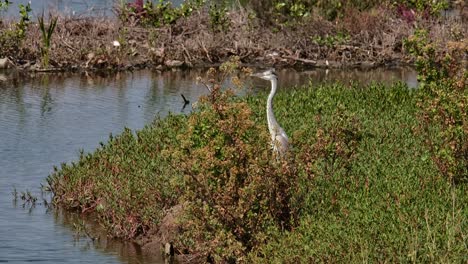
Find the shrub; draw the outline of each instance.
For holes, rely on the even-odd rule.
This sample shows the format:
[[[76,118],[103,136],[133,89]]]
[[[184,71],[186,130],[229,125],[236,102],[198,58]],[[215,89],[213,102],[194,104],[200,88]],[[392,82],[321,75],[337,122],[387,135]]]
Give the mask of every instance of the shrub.
[[[176,135],[185,129],[185,123],[186,119],[182,116],[170,116],[162,120],[157,120],[152,124],[135,133],[127,128],[121,135],[115,137],[111,135],[109,141],[94,152],[89,154],[81,153],[78,163],[63,164],[59,171],[56,167],[54,172],[47,179],[49,190],[54,193],[53,202],[70,210],[77,210],[83,213],[94,213],[112,237],[131,239],[135,238],[157,228],[166,210],[177,204],[181,188],[181,179],[175,171],[169,165],[173,155],[171,151],[178,145]]]
[[[9,5],[11,5],[11,1],[10,3],[9,0],[0,0],[0,11],[8,9]]]
[[[468,89],[467,81],[468,73],[466,69],[466,55],[468,51],[467,43],[463,41],[448,41],[443,47],[429,41],[427,31],[417,30],[415,34],[406,41],[405,45],[410,53],[416,57],[416,66],[421,87],[421,96],[418,105],[421,109],[420,117],[421,121],[421,130],[426,134],[426,142],[432,154],[433,161],[437,164],[439,171],[453,183],[464,182],[468,181]]]
[[[19,4],[19,8],[20,20],[14,25],[14,29],[5,29],[0,32],[0,58],[6,55],[11,54],[17,53],[18,50],[22,41],[25,37],[28,26],[30,21],[30,17],[29,13],[32,11],[30,2],[27,5]],[[3,2],[4,8],[7,8],[11,3],[7,1]]]
[[[424,16],[433,15],[434,15],[438,16],[442,10],[449,8],[448,7],[448,1],[446,0],[395,0],[397,1],[393,1],[393,4],[397,6],[400,10],[400,11],[409,10],[407,11],[414,10],[423,13]]]
[[[183,196],[183,200],[186,204],[186,213],[182,221],[184,229],[179,246],[190,249],[194,253],[207,257],[217,262],[242,261],[246,254],[260,245],[268,241],[268,230],[282,230],[291,228],[293,209],[290,202],[291,194],[297,185],[295,169],[290,161],[278,162],[273,158],[266,126],[255,121],[255,115],[247,104],[234,97],[232,90],[220,90],[223,79],[215,81],[216,71],[212,70],[209,79],[210,95],[202,100],[196,112],[189,117],[189,130],[181,136],[182,146],[177,166],[182,168],[185,181],[186,191]],[[233,71],[231,67],[221,67],[221,75],[226,76]]]
[[[329,20],[333,20],[343,16],[345,9],[352,8],[362,11],[373,7],[381,2],[373,0],[360,1],[354,0],[350,1],[334,0],[330,1],[326,0],[278,0],[272,1],[256,0],[254,1],[249,1],[248,4],[256,13],[258,17],[269,22],[277,21],[275,22],[285,23],[297,21],[300,21],[304,18],[314,15],[319,14]]]
[[[124,21],[134,21],[138,24],[145,26],[161,27],[161,26],[173,24],[180,18],[190,16],[192,12],[204,6],[205,4],[205,0],[194,0],[186,1],[178,7],[173,7],[170,1],[159,0],[155,5],[152,1],[147,0],[143,5],[143,1],[137,1],[134,3],[121,6],[118,11],[120,19]]]

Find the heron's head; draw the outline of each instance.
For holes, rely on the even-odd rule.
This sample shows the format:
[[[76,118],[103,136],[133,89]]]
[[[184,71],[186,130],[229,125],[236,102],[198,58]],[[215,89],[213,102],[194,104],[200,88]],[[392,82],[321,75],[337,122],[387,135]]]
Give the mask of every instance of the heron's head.
[[[263,72],[253,74],[250,76],[258,77],[265,80],[270,80],[277,79],[277,76],[274,69],[270,69]]]

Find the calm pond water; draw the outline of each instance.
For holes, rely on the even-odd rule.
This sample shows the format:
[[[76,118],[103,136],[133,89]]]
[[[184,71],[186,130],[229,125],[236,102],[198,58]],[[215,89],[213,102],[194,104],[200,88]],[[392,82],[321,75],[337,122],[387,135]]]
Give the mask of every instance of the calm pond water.
[[[184,108],[181,93],[192,102],[208,91],[194,82],[202,71],[180,71],[160,73],[148,70],[131,73],[120,73],[106,76],[78,74],[68,75],[55,74],[47,75],[38,75],[26,78],[11,72],[0,72],[0,262],[22,263],[29,262],[62,263],[158,263],[161,259],[152,259],[138,254],[138,247],[132,244],[101,240],[95,243],[86,238],[75,239],[74,225],[83,221],[79,215],[48,209],[42,204],[40,186],[56,164],[77,160],[80,148],[91,152],[103,141],[107,140],[109,133],[118,134],[126,127],[133,129],[140,129],[150,122],[158,115],[163,116],[170,112],[187,114],[191,111],[190,105]],[[390,83],[399,80],[406,82],[413,88],[416,84],[416,76],[413,71],[405,69],[383,70],[362,71],[354,70],[321,70],[302,72],[291,70],[279,71],[280,89],[286,90],[295,85],[311,81],[315,83],[338,80],[346,83],[354,80],[367,82],[372,80]],[[40,199],[34,208],[23,207],[21,199],[14,201],[12,193],[15,188],[19,192],[28,190]],[[259,80],[252,81],[249,86],[254,87],[254,91],[269,89],[269,83]]]
[[[122,3],[133,2],[133,0],[9,0],[13,3],[5,13],[3,14],[9,17],[17,16],[19,11],[18,6],[20,4],[26,5],[29,1],[31,4],[33,17],[42,14],[44,9],[46,13],[50,10],[59,11],[64,14],[79,16],[83,15],[87,16],[91,15],[98,16],[111,16],[115,14],[114,9],[117,6]],[[172,0],[171,2],[175,5],[179,5],[184,0]]]

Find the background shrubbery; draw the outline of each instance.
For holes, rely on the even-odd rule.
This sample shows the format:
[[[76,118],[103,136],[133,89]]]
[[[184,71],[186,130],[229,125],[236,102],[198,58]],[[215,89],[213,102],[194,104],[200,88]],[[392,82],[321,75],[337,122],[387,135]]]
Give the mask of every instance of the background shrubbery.
[[[251,11],[254,16],[268,23],[272,23],[287,24],[291,22],[299,22],[312,16],[321,16],[329,20],[334,20],[338,18],[343,18],[347,12],[351,10],[364,11],[377,7],[393,9],[405,16],[414,16],[419,13],[427,18],[432,15],[438,16],[441,11],[449,7],[449,0],[399,0],[395,1],[389,0],[385,1],[367,0],[363,1],[355,0],[350,0],[346,1],[340,0],[277,0],[273,1],[265,0],[242,1],[214,0],[187,0],[179,7],[174,6],[168,1],[161,1],[157,3],[153,3],[153,1],[146,1],[142,4],[136,1],[132,4],[119,7],[120,18],[124,20],[137,21],[143,24],[158,27],[164,25],[173,23],[180,18],[189,16],[194,12],[199,12],[205,8],[209,9],[208,14],[213,27],[221,26],[226,23],[227,16],[230,11],[241,8]]]
[[[426,137],[426,142],[432,154],[432,158],[442,174],[453,183],[467,182],[468,178],[468,78],[467,64],[468,44],[466,38],[459,41],[451,41],[439,44],[431,41],[428,37],[428,32],[424,30],[419,30],[406,41],[405,45],[409,52],[416,57],[415,62],[419,74],[418,78],[421,84],[421,96],[418,104],[421,110],[420,115],[422,132]]]
[[[408,62],[402,42],[418,28],[427,28],[431,40],[446,41],[465,38],[467,28],[463,23],[466,12],[461,11],[460,15],[439,16],[447,5],[445,1],[402,0],[396,1],[359,1],[281,0],[269,1],[257,0],[253,1],[193,0],[185,1],[181,6],[174,6],[168,1],[150,1],[137,0],[121,3],[116,9],[119,19],[96,17],[77,18],[59,15],[57,20],[49,15],[50,19],[37,24],[35,19],[30,19],[31,10],[26,5],[22,6],[19,17],[0,23],[0,58],[8,57],[13,64],[21,69],[41,70],[49,64],[56,69],[114,70],[155,65],[162,67],[205,65],[221,63],[233,55],[239,56],[244,63],[261,63],[273,65],[333,67],[350,66],[374,66]],[[49,34],[40,34],[47,28],[51,29]],[[118,48],[112,44],[119,41]]]

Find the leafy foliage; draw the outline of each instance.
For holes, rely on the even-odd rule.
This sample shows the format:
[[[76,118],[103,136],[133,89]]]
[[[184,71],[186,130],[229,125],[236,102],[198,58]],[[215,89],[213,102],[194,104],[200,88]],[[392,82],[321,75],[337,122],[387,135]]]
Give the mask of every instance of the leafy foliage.
[[[8,9],[8,8],[11,4],[12,3],[8,0],[0,0],[0,11]]]
[[[269,242],[249,254],[249,263],[305,263],[342,261],[347,262],[452,262],[463,261],[467,241],[463,231],[468,225],[466,218],[467,206],[466,185],[451,186],[437,174],[437,168],[430,158],[430,153],[424,144],[425,136],[413,132],[419,123],[417,104],[419,92],[410,90],[404,85],[396,84],[391,87],[378,85],[360,86],[328,85],[293,91],[284,97],[278,96],[278,106],[289,105],[287,121],[284,125],[287,130],[295,131],[292,136],[297,154],[299,186],[295,193],[299,198],[301,209],[298,226],[289,231],[272,233]]]
[[[91,154],[81,153],[79,161],[71,164],[64,164],[47,178],[49,188],[54,194],[54,202],[59,203],[66,208],[77,210],[83,213],[95,212],[100,220],[112,236],[129,239],[137,236],[146,234],[149,230],[154,230],[164,215],[164,211],[177,203],[181,180],[169,165],[173,155],[170,150],[178,144],[177,135],[180,131],[185,129],[185,118],[181,116],[170,116],[163,120],[158,120],[141,131],[134,133],[127,128],[121,135],[115,137],[111,135],[108,142]]]
[[[194,0],[186,1],[178,7],[173,7],[170,1],[159,0],[156,4],[152,1],[148,0],[145,3],[137,4],[138,0],[133,4],[122,6],[119,10],[119,16],[121,20],[126,21],[135,20],[139,25],[158,27],[175,23],[179,18],[190,16],[192,12],[200,8],[205,5],[205,0]]]
[[[377,6],[394,6],[401,10],[406,10],[409,12],[417,12],[424,13],[425,16],[434,15],[439,15],[440,12],[448,7],[448,1],[444,0],[433,1],[431,0],[399,0],[395,1],[391,0],[384,1],[368,0],[363,1],[355,0],[350,0],[346,1],[342,0],[277,0],[273,1],[261,0],[247,1],[243,4],[251,6],[256,13],[258,17],[270,22],[274,21],[286,24],[292,22],[299,22],[308,17],[318,14],[329,20],[333,20],[344,17],[348,9],[354,9],[360,11],[368,10]]]
[[[349,34],[347,34],[343,32],[339,32],[335,35],[327,35],[323,37],[321,36],[314,36],[312,39],[315,43],[321,46],[333,47],[337,45],[347,44],[345,43],[349,42],[350,38]]]
[[[213,31],[224,31],[228,29],[229,25],[229,20],[227,15],[228,11],[227,2],[224,0],[219,3],[211,3],[209,9],[209,11],[210,23]]]
[[[32,12],[31,5],[30,1],[29,3],[25,5],[21,4],[17,5],[19,6],[20,20],[17,24],[17,34],[22,38],[24,38],[28,25],[30,21],[30,17],[29,13]]]
[[[432,158],[443,175],[453,183],[464,182],[468,181],[468,92],[466,62],[464,58],[468,50],[467,42],[461,41],[450,41],[441,47],[429,41],[426,31],[418,30],[414,36],[408,39],[405,44],[409,52],[416,57],[416,65],[418,72],[418,78],[421,83],[421,91],[420,100],[418,104],[421,109],[420,117],[421,121],[421,129],[426,135],[426,143],[432,152]]]
[[[5,56],[5,55],[17,53],[21,42],[25,38],[27,29],[29,25],[30,21],[30,17],[29,13],[32,11],[30,2],[26,5],[18,4],[20,11],[19,10],[20,18],[18,22],[14,25],[14,29],[5,29],[0,32],[0,56]],[[11,2],[6,1],[2,3],[6,9],[11,3]]]
[[[293,210],[290,201],[291,195],[297,184],[295,169],[290,162],[276,163],[273,157],[265,124],[255,122],[255,115],[246,103],[235,98],[231,90],[222,91],[220,84],[226,76],[232,72],[232,66],[222,66],[221,78],[217,80],[215,70],[210,71],[208,78],[211,82],[208,86],[211,90],[210,95],[201,101],[197,112],[192,114],[189,119],[188,131],[181,135],[182,148],[180,154],[181,160],[176,160],[177,164],[181,164],[187,190],[182,197],[188,208],[183,221],[184,231],[181,236],[181,246],[188,248],[193,252],[211,258],[216,262],[241,261],[246,254],[268,240],[268,230],[273,229],[291,229]]]
[[[445,0],[395,0],[397,1],[393,1],[393,4],[401,7],[402,6],[409,9],[413,9],[420,12],[426,12],[429,14],[438,16],[442,10],[449,8],[448,7],[449,1]]]
[[[370,0],[360,1],[351,0],[353,1],[334,0],[330,1],[326,0],[277,0],[273,1],[259,0],[249,1],[248,3],[260,18],[269,21],[275,21],[281,23],[297,22],[313,15],[319,14],[327,19],[332,20],[342,16],[347,8],[355,8],[361,11],[373,7],[378,4],[381,4],[381,1]]]

